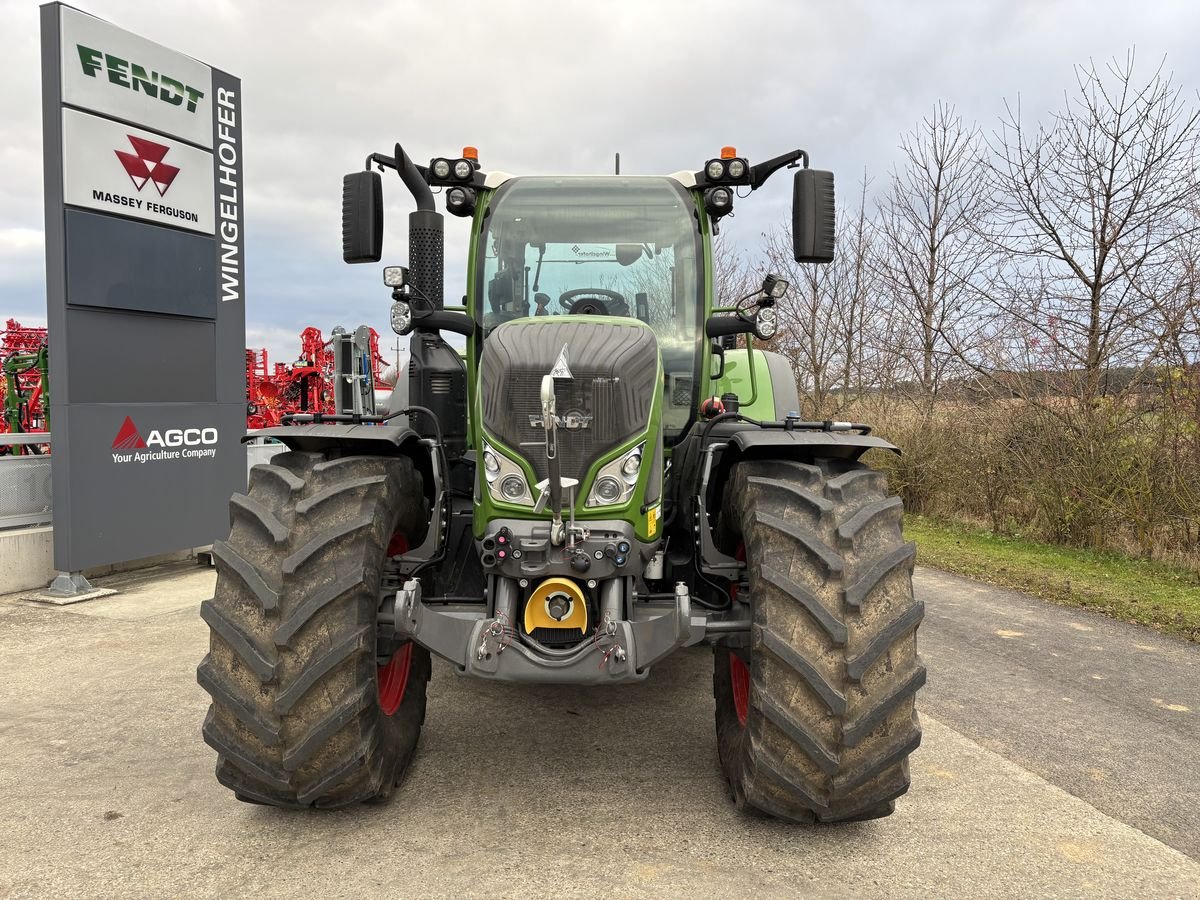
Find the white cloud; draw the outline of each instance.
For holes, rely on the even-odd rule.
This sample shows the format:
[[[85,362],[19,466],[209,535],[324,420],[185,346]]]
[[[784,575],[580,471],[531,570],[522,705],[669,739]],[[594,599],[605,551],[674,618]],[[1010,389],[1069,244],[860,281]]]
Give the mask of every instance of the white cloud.
[[[101,0],[83,3],[89,12],[239,75],[243,79],[246,177],[248,321],[259,330],[297,335],[303,326],[367,323],[386,329],[387,296],[375,266],[345,267],[340,260],[340,177],[373,150],[388,151],[399,139],[417,160],[477,144],[484,167],[516,172],[609,172],[614,151],[621,150],[623,171],[647,173],[695,168],[726,143],[759,160],[801,145],[813,153],[813,164],[839,171],[844,196],[865,167],[878,178],[891,166],[898,137],[941,97],[956,104],[964,115],[990,129],[1006,98],[1021,94],[1027,110],[1051,109],[1072,81],[1072,63],[1123,54],[1134,43],[1147,64],[1165,54],[1188,90],[1200,85],[1200,60],[1194,52],[1200,6],[1155,0],[1139,3],[1136,16],[1118,0],[844,3],[609,0],[605,3],[528,0],[447,5],[424,2],[159,2]],[[6,38],[5,90],[0,95],[0,313],[41,301],[41,251],[27,241],[42,226],[38,7],[30,0],[0,0],[0,18]],[[725,230],[735,241],[750,242],[786,209],[787,184],[782,180],[740,208]],[[408,201],[396,180],[388,180],[387,259],[403,262]],[[447,297],[462,295],[466,224],[447,219]]]

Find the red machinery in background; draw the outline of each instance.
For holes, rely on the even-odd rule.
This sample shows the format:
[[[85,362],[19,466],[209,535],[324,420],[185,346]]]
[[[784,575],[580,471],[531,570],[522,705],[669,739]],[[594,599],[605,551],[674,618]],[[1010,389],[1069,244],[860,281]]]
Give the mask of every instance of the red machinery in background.
[[[48,411],[48,355],[47,332],[45,328],[23,326],[15,320],[8,318],[0,338],[0,433],[44,433],[49,430]],[[0,445],[0,453],[37,454],[49,452],[49,444],[19,444],[15,445]]]
[[[246,350],[247,429],[257,429],[278,426],[283,415],[310,412],[336,413],[333,387],[334,355],[330,343],[318,328],[308,327],[300,335],[301,350],[296,362],[290,364],[277,362],[270,366],[266,349]],[[378,333],[372,328],[370,332],[370,348],[374,380],[377,385],[384,385],[384,371],[390,363],[380,354]]]
[[[269,363],[267,350],[246,349],[247,429],[256,429],[277,426],[284,414],[305,412],[336,413],[333,387],[334,355],[330,340],[326,340],[319,328],[307,327],[300,335],[300,353],[295,363]],[[0,333],[0,433],[43,433],[49,430],[48,412],[49,404],[47,328],[24,326],[10,318]],[[380,354],[378,334],[372,327],[369,331],[371,363],[375,384],[381,388],[391,386],[384,374],[390,363]],[[0,453],[49,453],[49,445],[0,445]]]

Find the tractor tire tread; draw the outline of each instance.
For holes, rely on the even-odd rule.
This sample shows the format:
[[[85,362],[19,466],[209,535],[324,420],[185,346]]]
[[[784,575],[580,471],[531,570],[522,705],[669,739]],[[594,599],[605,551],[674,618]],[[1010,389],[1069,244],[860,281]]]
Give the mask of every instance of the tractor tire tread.
[[[213,546],[218,579],[215,596],[202,605],[202,615],[210,629],[210,650],[197,671],[197,679],[212,701],[203,729],[204,740],[217,752],[216,779],[244,801],[286,808],[330,808],[387,798],[404,774],[414,754],[424,716],[430,668],[429,652],[413,644],[409,677],[401,705],[391,717],[384,714],[378,697],[376,645],[377,614],[388,543],[395,532],[420,540],[429,521],[429,509],[418,469],[408,457],[343,456],[330,459],[320,453],[289,451],[252,470],[248,493],[231,501],[231,536]]]
[[[902,539],[902,501],[888,495],[885,475],[850,460],[818,459],[807,465],[775,460],[745,460],[733,466],[725,487],[717,539],[727,554],[739,543],[745,546],[752,610],[749,648],[716,645],[714,677],[719,757],[738,806],[797,822],[851,822],[889,815],[910,783],[908,759],[921,743],[914,698],[927,676],[916,647],[916,634],[925,609],[913,596],[911,574],[916,548]],[[737,654],[751,671],[745,723],[737,718],[730,655]],[[800,500],[801,494],[821,497],[821,504]]]

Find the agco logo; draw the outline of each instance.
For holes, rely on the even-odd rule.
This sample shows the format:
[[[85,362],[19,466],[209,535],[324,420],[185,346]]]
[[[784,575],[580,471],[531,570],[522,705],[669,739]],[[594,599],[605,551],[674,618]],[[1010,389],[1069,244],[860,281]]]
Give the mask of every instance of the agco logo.
[[[123,149],[114,151],[138,192],[140,192],[148,181],[152,182],[160,196],[164,196],[181,169],[162,161],[169,151],[170,147],[142,138],[126,135],[135,152],[131,154]]]
[[[164,460],[211,458],[215,456],[219,435],[215,427],[151,430],[144,438],[130,416],[126,416],[112,443],[113,461],[119,463],[134,462],[141,463]]]

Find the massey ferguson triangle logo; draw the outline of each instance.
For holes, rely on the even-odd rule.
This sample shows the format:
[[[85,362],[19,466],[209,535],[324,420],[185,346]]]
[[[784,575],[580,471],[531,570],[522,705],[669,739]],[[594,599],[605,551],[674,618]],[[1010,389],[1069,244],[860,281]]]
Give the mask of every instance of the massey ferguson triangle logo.
[[[126,450],[147,448],[147,445],[130,417],[127,416],[112,444],[112,448]]]
[[[153,182],[160,196],[164,196],[181,169],[162,161],[171,148],[165,145],[131,135],[126,135],[136,153],[119,150],[114,151],[139,193],[148,181]]]

